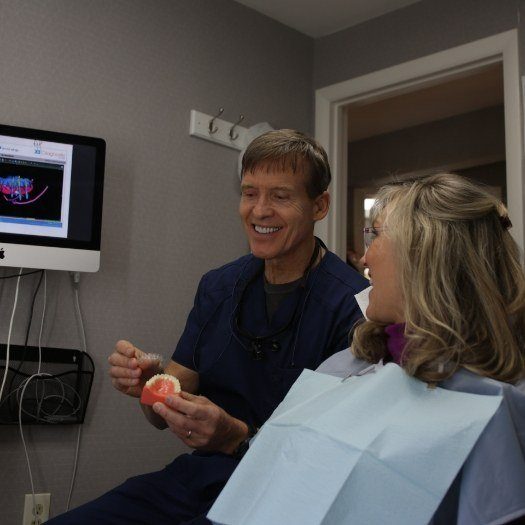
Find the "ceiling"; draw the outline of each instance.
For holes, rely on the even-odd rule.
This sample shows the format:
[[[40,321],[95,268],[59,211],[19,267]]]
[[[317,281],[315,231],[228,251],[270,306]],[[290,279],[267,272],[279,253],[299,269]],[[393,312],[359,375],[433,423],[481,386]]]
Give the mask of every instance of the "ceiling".
[[[383,99],[376,102],[351,105],[347,108],[348,120],[348,133],[349,141],[354,141],[434,121],[443,119],[489,107],[503,104],[503,70],[501,62],[475,70],[468,75],[464,75],[445,82],[415,91]]]
[[[414,126],[497,105],[503,104],[503,81],[501,64],[495,64],[432,86],[363,104],[348,106],[349,140],[354,141]],[[415,3],[422,0],[234,0],[240,3],[309,36],[316,38],[328,35]]]
[[[356,25],[368,20],[417,2],[422,0],[235,0],[238,2],[309,36],[316,38],[328,35],[349,27]]]

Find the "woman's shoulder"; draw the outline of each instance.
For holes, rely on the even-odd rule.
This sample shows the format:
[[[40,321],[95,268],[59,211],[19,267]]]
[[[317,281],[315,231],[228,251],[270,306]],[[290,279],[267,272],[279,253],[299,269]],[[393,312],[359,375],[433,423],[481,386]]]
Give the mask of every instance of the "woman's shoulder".
[[[317,372],[342,378],[360,373],[366,368],[370,366],[370,363],[355,357],[350,348],[347,348],[334,354],[325,360],[316,370]]]
[[[489,523],[509,523],[525,513],[525,494],[522,489],[525,477],[525,386],[523,381],[515,385],[480,376],[464,369],[459,369],[452,377],[441,384],[443,388],[471,394],[501,396],[501,403],[498,409],[483,431],[463,466],[461,476],[458,483],[453,485],[436,514],[435,524],[447,522],[438,520],[441,510],[445,515],[447,507],[462,508],[464,522]]]
[[[442,382],[439,386],[446,389],[475,394],[484,395],[491,395],[514,396],[518,399],[522,399],[525,404],[525,379],[515,384],[508,383],[496,380],[488,377],[484,377],[463,368],[460,368],[452,377]]]

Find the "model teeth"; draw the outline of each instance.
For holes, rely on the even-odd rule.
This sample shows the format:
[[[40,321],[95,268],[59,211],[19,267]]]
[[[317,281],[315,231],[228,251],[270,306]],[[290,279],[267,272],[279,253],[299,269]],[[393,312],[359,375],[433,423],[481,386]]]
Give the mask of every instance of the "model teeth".
[[[255,225],[254,228],[257,233],[266,234],[275,232],[281,229],[280,227],[263,227]]]
[[[158,380],[166,380],[172,382],[174,386],[174,392],[177,393],[181,391],[181,388],[179,380],[175,377],[171,375],[167,374],[157,374],[152,377],[146,382],[146,386],[150,387],[151,386]]]

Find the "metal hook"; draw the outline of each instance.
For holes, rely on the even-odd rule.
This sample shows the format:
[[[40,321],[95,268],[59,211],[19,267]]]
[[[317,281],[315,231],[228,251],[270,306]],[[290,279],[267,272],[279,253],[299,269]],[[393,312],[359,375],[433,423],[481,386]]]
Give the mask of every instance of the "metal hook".
[[[241,113],[239,116],[239,120],[231,127],[229,132],[229,136],[231,140],[236,140],[239,136],[239,134],[235,134],[234,136],[234,130],[244,119],[244,117]]]
[[[216,119],[220,116],[221,116],[224,110],[224,108],[220,108],[218,113],[209,121],[209,127],[208,125],[209,133],[210,135],[215,133],[218,131],[218,127],[214,127],[213,124],[215,120]]]

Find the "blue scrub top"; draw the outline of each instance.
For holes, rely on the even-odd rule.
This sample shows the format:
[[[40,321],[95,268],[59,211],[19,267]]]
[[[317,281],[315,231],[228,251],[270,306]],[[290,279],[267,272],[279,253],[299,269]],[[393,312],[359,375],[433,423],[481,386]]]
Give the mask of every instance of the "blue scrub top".
[[[326,357],[347,346],[348,332],[361,315],[353,296],[367,286],[366,280],[331,253],[326,253],[319,265],[310,272],[304,286],[283,301],[269,323],[266,316],[262,260],[247,256],[206,274],[202,279],[183,334],[173,355],[175,361],[198,372],[200,377],[200,392],[232,415],[258,427],[266,420],[283,398],[303,368],[316,368]],[[209,524],[206,514],[238,463],[236,458],[221,453],[195,452],[178,457],[163,470],[132,478],[99,498],[50,521],[55,525],[117,525],[122,523],[167,525],[175,523]],[[282,332],[267,339],[261,347],[265,357],[260,361],[253,360],[250,339],[245,333],[261,336],[274,334],[284,327]],[[235,317],[239,317],[241,332],[235,328]]]
[[[305,283],[282,301],[269,323],[267,316],[263,273],[264,261],[249,255],[208,273],[202,279],[184,331],[173,355],[173,360],[200,373],[200,392],[235,417],[258,427],[268,418],[304,368],[314,369],[326,358],[348,345],[348,332],[362,316],[353,296],[368,285],[366,280],[332,253],[327,252],[319,265],[310,271]],[[253,338],[246,335],[258,336],[263,357],[260,361],[253,358]]]

